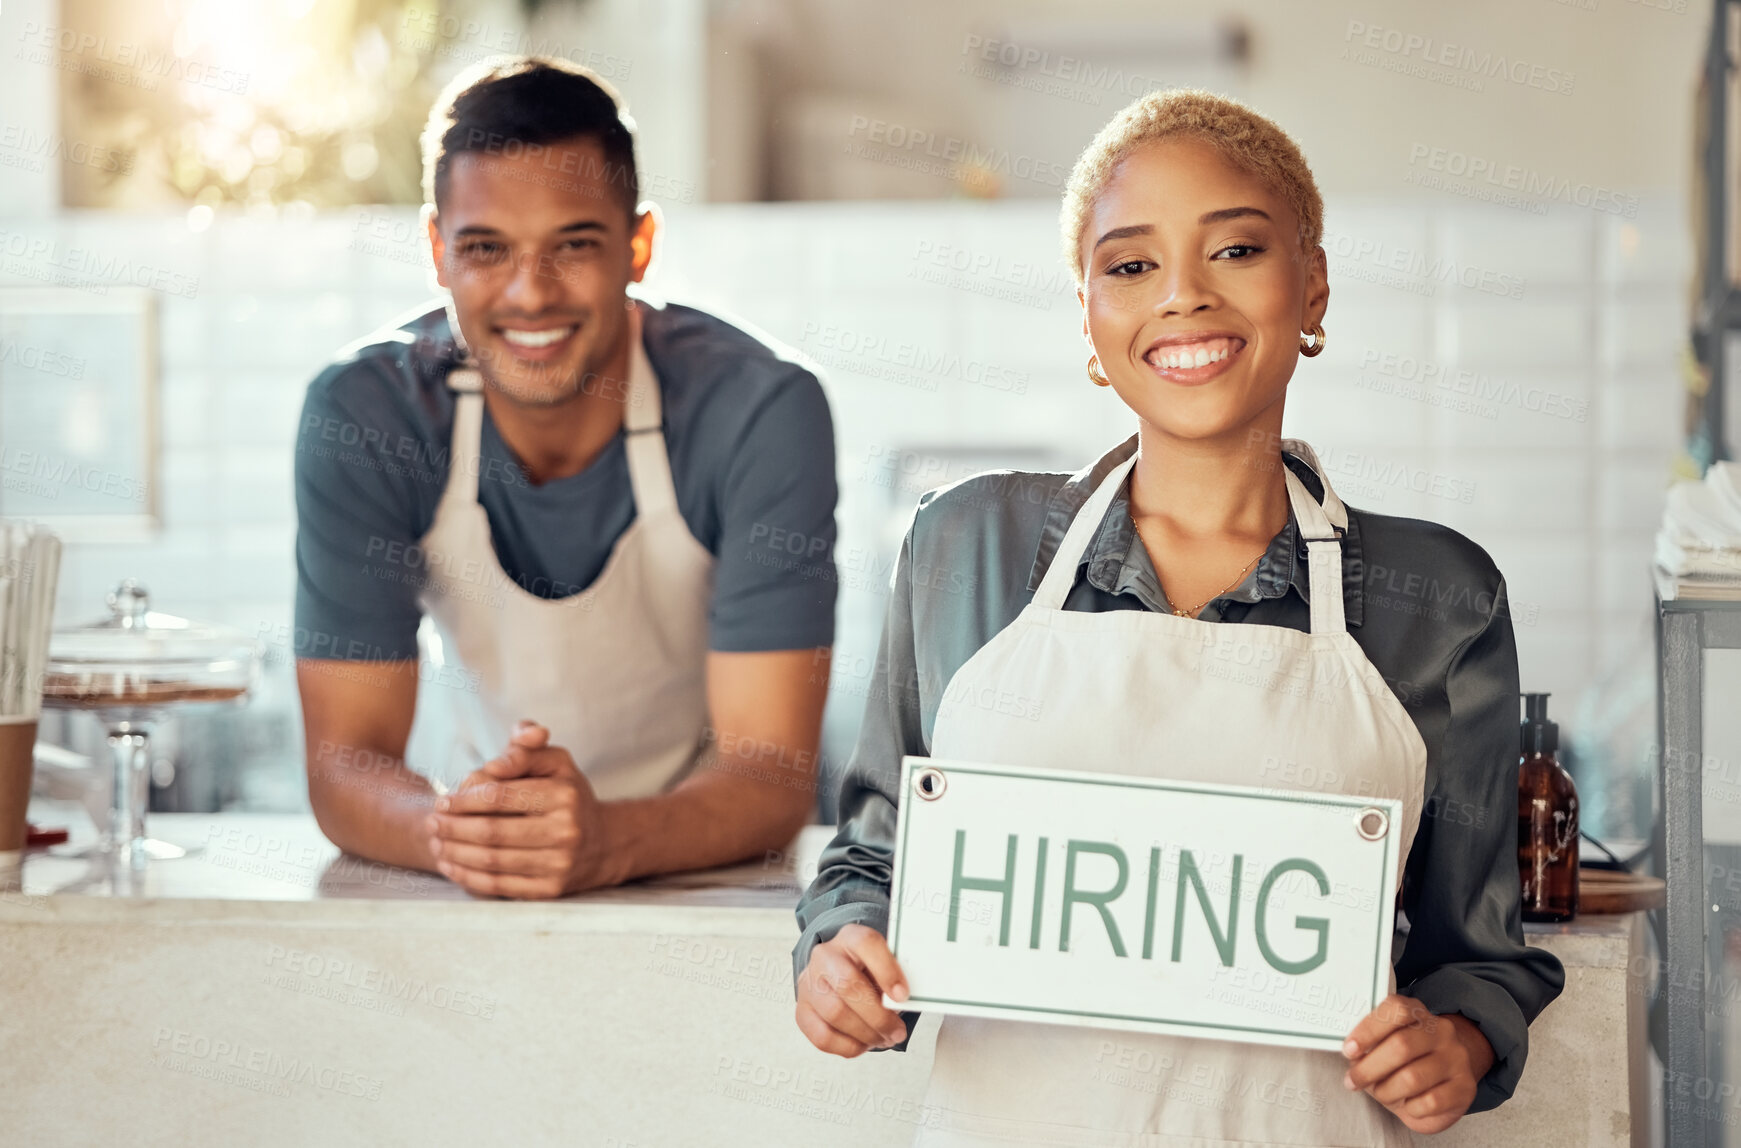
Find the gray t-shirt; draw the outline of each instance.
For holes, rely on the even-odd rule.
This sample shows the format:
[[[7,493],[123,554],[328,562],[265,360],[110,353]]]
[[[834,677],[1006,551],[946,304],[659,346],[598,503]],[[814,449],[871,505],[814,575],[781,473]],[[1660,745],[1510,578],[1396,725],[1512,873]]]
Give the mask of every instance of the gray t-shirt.
[[[717,558],[709,618],[711,650],[736,653],[831,645],[837,583],[832,557],[837,496],[833,431],[828,404],[817,378],[773,347],[703,311],[673,305],[644,309],[644,346],[661,388],[665,437],[679,509],[693,536]],[[430,528],[448,478],[455,399],[444,380],[458,356],[445,307],[438,306],[399,327],[384,329],[352,346],[310,383],[302,414],[295,465],[297,591],[293,648],[297,657],[394,661],[415,656],[420,616],[415,544]],[[582,472],[536,486],[529,482],[486,411],[481,432],[478,491],[502,571],[528,593],[554,599],[581,592],[595,580],[635,513],[622,431]]]

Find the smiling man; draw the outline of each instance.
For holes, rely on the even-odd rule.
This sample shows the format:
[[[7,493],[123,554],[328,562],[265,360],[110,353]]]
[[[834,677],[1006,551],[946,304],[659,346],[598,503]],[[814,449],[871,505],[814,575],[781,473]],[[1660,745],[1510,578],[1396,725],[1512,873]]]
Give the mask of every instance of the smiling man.
[[[475,893],[542,899],[660,872],[725,864],[784,846],[808,817],[833,625],[835,468],[830,414],[818,380],[775,348],[700,310],[634,302],[626,291],[647,272],[657,218],[640,204],[631,124],[613,90],[584,70],[560,61],[521,59],[487,64],[460,77],[437,102],[424,138],[427,233],[446,303],[350,348],[309,386],[296,463],[298,581],[295,638],[312,807],[325,834],[351,853],[441,873]]]

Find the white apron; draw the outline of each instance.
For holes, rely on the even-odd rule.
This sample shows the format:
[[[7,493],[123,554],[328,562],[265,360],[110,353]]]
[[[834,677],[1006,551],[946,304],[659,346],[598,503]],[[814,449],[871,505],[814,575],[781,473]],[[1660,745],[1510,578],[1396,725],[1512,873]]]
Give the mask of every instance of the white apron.
[[[1290,504],[1309,549],[1311,633],[1258,624],[1208,622],[1150,611],[1076,612],[1062,609],[1082,555],[1135,461],[1135,455],[1107,476],[1073,520],[1030,605],[956,672],[937,715],[930,753],[936,757],[1282,788],[1280,763],[1298,764],[1287,776],[1340,779],[1326,790],[1399,799],[1404,804],[1399,856],[1406,861],[1423,801],[1425,747],[1414,723],[1345,629],[1340,542],[1331,524],[1346,528],[1346,511],[1326,481],[1322,508],[1284,464]],[[1197,1038],[954,1016],[942,1018],[919,1145],[1034,1143],[1124,1148],[1227,1148],[1234,1145],[1403,1146],[1411,1143],[1406,1127],[1368,1096],[1342,1087],[1347,1062],[1339,1052],[1296,1050]],[[961,703],[987,691],[1047,699],[1038,721]],[[1282,447],[1324,474],[1309,446],[1289,439]]]
[[[698,756],[707,716],[704,673],[714,557],[691,534],[678,508],[664,439],[658,383],[644,352],[638,308],[632,317],[629,393],[624,419],[627,457],[636,512],[595,581],[581,593],[550,600],[529,593],[503,572],[494,550],[487,515],[477,496],[484,400],[476,371],[457,368],[447,380],[457,394],[449,479],[430,530],[421,541],[426,579],[419,600],[434,631],[428,658],[450,672],[422,675],[418,710],[434,705],[452,709],[455,729],[448,745],[413,744],[412,759],[449,785],[505,750],[515,721],[528,718],[549,727],[551,744],[567,750],[603,800],[655,795],[683,776]]]

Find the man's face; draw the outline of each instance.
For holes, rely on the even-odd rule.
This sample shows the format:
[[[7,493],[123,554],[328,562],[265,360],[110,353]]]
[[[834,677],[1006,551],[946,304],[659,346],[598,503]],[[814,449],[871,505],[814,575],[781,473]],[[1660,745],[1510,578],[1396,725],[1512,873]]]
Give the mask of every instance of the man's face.
[[[544,146],[461,153],[452,158],[440,207],[428,223],[439,283],[450,291],[461,336],[489,382],[514,401],[531,406],[556,405],[573,397],[621,351],[628,328],[626,285],[640,281],[650,260],[654,225],[651,213],[630,219],[621,171],[609,164],[596,140],[581,138]]]
[[[1173,438],[1208,439],[1232,435],[1258,425],[1279,429],[1282,402],[1299,356],[1300,332],[1322,318],[1329,298],[1323,249],[1301,253],[1296,215],[1287,201],[1258,179],[1231,164],[1210,144],[1184,137],[1147,144],[1126,157],[1098,198],[1083,238],[1085,330],[1115,391],[1144,422]]]

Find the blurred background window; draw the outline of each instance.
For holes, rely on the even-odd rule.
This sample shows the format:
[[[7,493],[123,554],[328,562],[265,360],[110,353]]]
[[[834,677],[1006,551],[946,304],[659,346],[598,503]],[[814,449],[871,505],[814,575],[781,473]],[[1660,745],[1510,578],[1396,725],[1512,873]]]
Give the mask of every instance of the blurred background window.
[[[441,40],[422,31],[441,26],[438,5],[394,0],[170,0],[162,4],[111,0],[62,0],[63,27],[26,45],[26,51],[51,56],[60,73],[62,133],[116,161],[63,164],[63,199],[68,207],[128,210],[188,202],[213,206],[272,203],[331,208],[361,203],[418,203],[421,198],[418,135],[435,92],[428,66]]]

